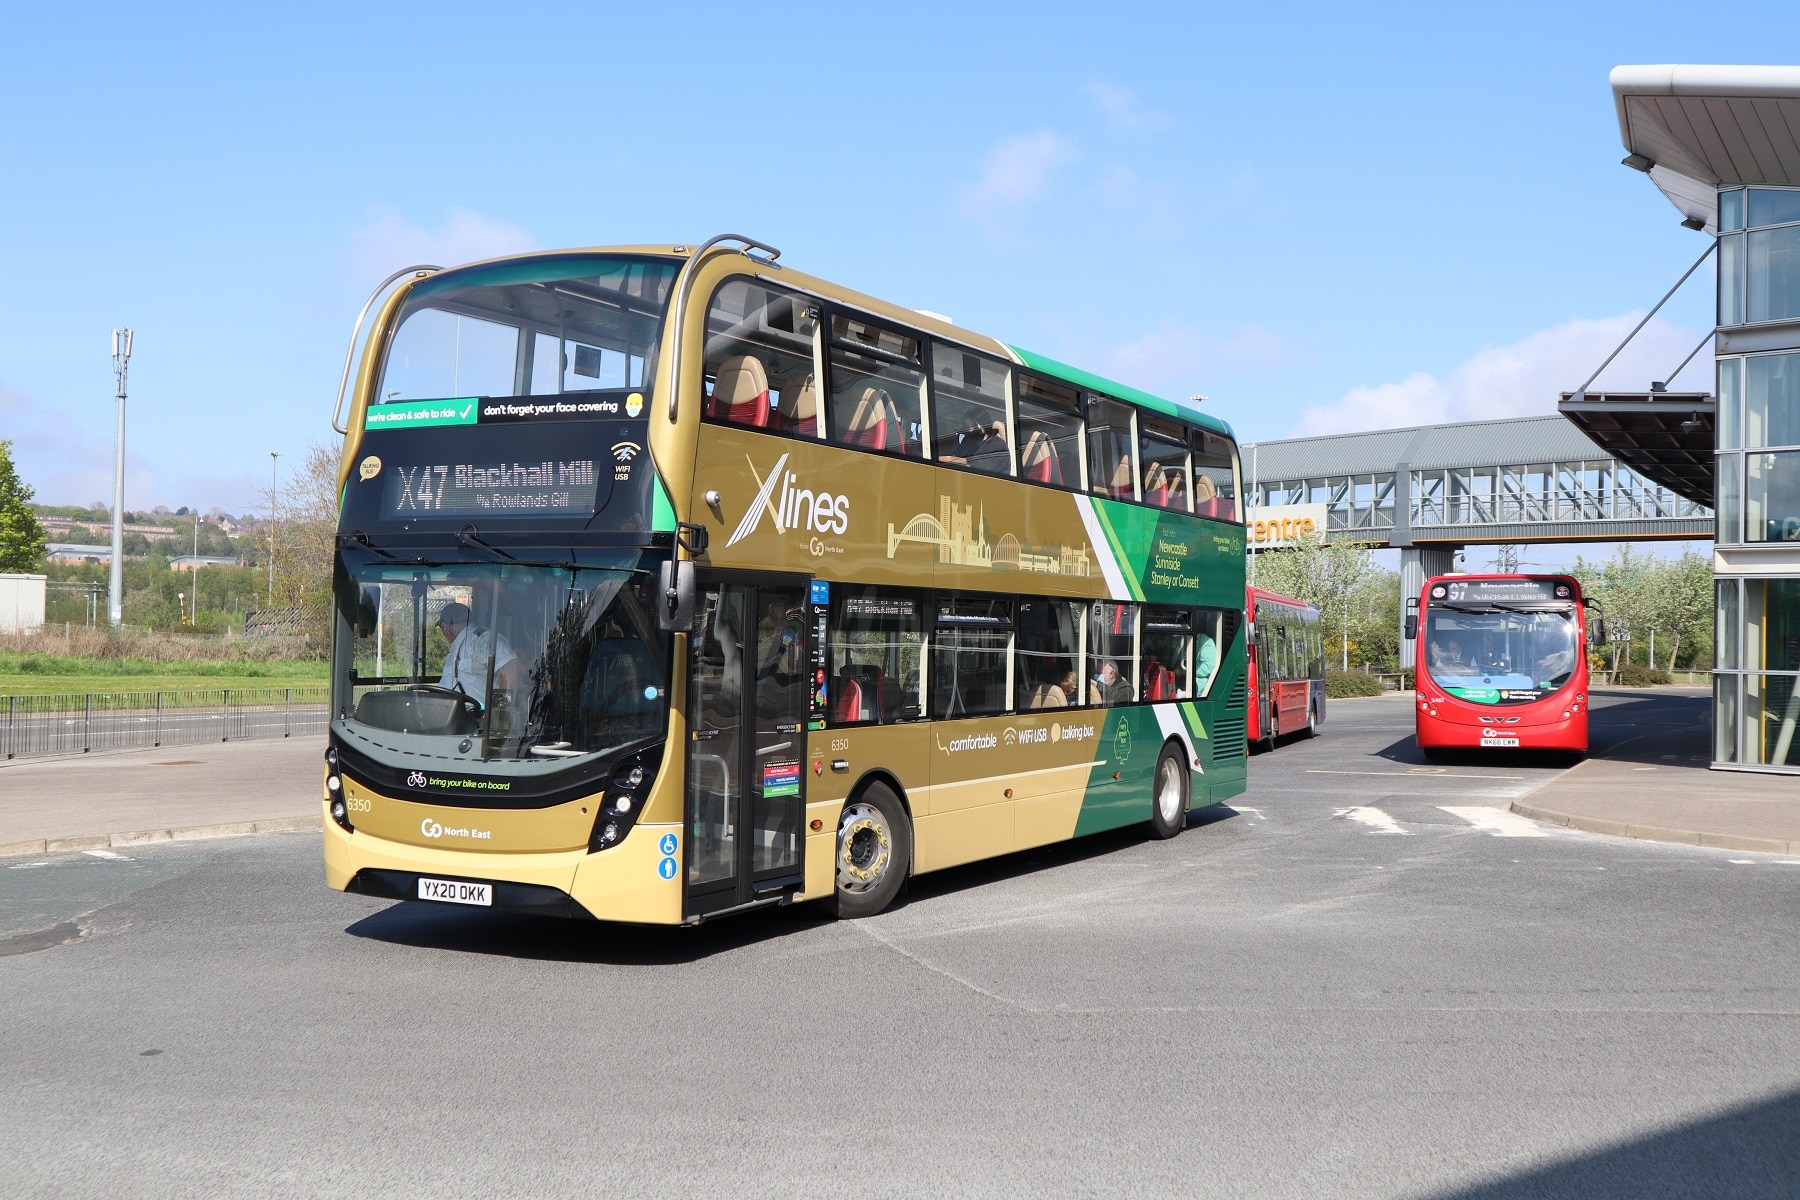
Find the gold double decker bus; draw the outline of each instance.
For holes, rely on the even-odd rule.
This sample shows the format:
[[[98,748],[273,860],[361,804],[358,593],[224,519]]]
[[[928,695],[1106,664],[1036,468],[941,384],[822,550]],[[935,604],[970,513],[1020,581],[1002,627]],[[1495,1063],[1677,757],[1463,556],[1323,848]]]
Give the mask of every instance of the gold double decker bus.
[[[1244,545],[1236,442],[1221,420],[780,265],[772,248],[729,235],[703,244],[566,251],[404,272],[378,292],[349,393],[336,564],[331,726],[324,781],[326,875],[330,887],[374,896],[614,921],[677,924],[767,904],[826,899],[845,917],[880,912],[912,875],[1138,822],[1165,839],[1181,832],[1189,811],[1241,793],[1245,778]]]

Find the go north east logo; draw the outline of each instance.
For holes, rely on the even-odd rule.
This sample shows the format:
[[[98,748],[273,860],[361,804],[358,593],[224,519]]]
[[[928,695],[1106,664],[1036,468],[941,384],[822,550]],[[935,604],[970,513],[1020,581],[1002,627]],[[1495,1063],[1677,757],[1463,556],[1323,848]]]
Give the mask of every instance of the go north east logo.
[[[848,496],[796,487],[798,476],[785,470],[789,455],[784,452],[766,478],[757,473],[754,462],[750,462],[750,471],[759,484],[759,491],[726,544],[727,548],[736,544],[757,530],[764,515],[768,514],[778,535],[802,527],[811,532],[841,535],[847,532],[850,501]]]

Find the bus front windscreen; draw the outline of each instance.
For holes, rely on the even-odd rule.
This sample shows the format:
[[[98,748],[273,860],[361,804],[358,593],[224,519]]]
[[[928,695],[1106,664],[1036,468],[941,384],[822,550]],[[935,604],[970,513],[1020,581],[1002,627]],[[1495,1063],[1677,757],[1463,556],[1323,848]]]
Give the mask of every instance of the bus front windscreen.
[[[1473,703],[1502,705],[1528,702],[1547,696],[1569,683],[1578,663],[1579,646],[1573,608],[1547,610],[1510,609],[1488,606],[1463,608],[1438,604],[1428,610],[1425,641],[1425,665],[1430,676],[1449,694]]]
[[[387,353],[376,402],[367,415],[369,429],[476,422],[465,406],[429,404],[453,399],[514,398],[518,404],[481,406],[481,419],[561,419],[622,414],[619,405],[631,390],[647,388],[666,305],[680,264],[670,260],[597,255],[547,256],[454,270],[420,281],[409,291]]]
[[[351,634],[339,644],[336,728],[346,744],[400,769],[452,760],[459,771],[546,774],[579,759],[586,765],[662,735],[668,697],[668,645],[655,615],[658,590],[653,571],[486,563],[424,566],[382,562],[350,567],[340,575],[339,611]]]

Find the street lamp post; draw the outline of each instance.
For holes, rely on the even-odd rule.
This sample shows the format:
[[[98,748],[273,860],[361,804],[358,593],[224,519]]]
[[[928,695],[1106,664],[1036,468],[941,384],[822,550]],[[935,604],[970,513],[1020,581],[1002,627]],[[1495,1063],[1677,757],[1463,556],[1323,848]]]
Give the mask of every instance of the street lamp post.
[[[273,582],[274,576],[276,505],[277,472],[278,462],[281,452],[271,450],[271,485],[269,519],[269,559],[268,582],[268,602],[271,608],[273,604]]]
[[[122,625],[122,530],[124,485],[123,476],[125,457],[125,416],[128,362],[132,351],[133,332],[129,329],[122,328],[112,331],[112,353],[116,384],[117,429],[109,575],[108,617],[110,625],[116,629]]]

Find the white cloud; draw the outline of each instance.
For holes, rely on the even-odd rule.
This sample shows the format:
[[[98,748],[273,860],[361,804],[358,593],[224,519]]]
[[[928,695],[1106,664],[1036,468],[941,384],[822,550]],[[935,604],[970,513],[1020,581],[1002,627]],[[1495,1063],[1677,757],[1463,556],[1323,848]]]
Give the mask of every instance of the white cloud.
[[[1116,130],[1132,133],[1144,133],[1168,126],[1169,118],[1164,114],[1144,107],[1136,93],[1131,89],[1104,80],[1093,79],[1082,90],[1095,105],[1105,122]]]
[[[1147,181],[1129,168],[1119,164],[1110,164],[1099,173],[1093,187],[1104,206],[1127,221],[1131,232],[1140,237],[1158,239],[1173,236],[1180,224],[1180,212],[1173,189],[1167,185]]]
[[[1122,345],[1101,353],[1102,373],[1159,394],[1180,397],[1206,391],[1208,379],[1228,372],[1275,365],[1291,357],[1290,348],[1272,329],[1245,323],[1223,333],[1206,333],[1171,320]]]
[[[1443,379],[1418,371],[1397,382],[1352,388],[1336,403],[1305,408],[1291,436],[1307,436],[1458,421],[1480,420],[1555,413],[1559,393],[1577,388],[1641,318],[1641,312],[1602,319],[1573,319],[1506,345],[1483,347]],[[1700,332],[1653,319],[1594,383],[1592,390],[1611,388],[1641,391],[1679,363],[1701,337]],[[1711,355],[1702,348],[1670,388],[1710,392]]]
[[[13,443],[12,452],[21,480],[35,490],[34,501],[49,504],[84,504],[113,496],[115,410],[109,401],[104,408],[104,417],[96,422],[81,422],[13,386],[0,382],[0,424],[6,439]],[[126,466],[126,506],[130,509],[148,508],[160,503],[188,503],[171,499],[160,492],[155,471],[133,450],[128,430]]]
[[[1076,160],[1078,150],[1072,140],[1048,130],[1005,138],[987,152],[980,178],[959,190],[959,204],[965,214],[984,224],[994,226],[1004,216],[1030,205],[1047,194],[1054,172]]]
[[[365,221],[353,231],[346,257],[348,266],[358,282],[372,285],[392,272],[414,264],[431,264],[445,267],[536,248],[536,240],[519,226],[459,207],[451,209],[436,230],[408,222],[394,209],[376,206]]]

